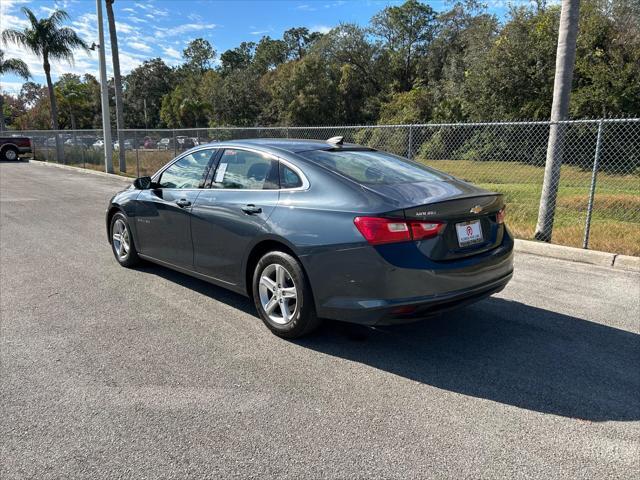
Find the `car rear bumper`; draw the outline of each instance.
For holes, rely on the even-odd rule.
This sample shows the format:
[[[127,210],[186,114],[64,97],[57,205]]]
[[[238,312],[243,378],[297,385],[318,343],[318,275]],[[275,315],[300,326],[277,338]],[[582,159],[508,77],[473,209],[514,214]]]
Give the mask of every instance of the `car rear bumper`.
[[[502,290],[512,278],[512,272],[495,281],[475,287],[453,292],[447,294],[433,295],[415,298],[411,298],[376,300],[368,300],[357,305],[351,305],[352,308],[332,308],[326,310],[326,318],[367,325],[387,325],[407,323],[420,320],[453,309],[474,303]]]
[[[318,313],[321,317],[361,324],[372,325],[403,323],[417,320],[480,300],[503,289],[512,277],[513,269],[513,239],[507,232],[500,246],[490,251],[458,260],[443,262],[425,262],[424,257],[416,264],[420,268],[406,268],[407,258],[420,253],[412,243],[388,247],[395,250],[391,256],[388,250],[366,246],[323,253],[317,253],[301,257],[310,279]],[[399,258],[397,249],[406,248],[402,267],[393,264],[388,258]]]

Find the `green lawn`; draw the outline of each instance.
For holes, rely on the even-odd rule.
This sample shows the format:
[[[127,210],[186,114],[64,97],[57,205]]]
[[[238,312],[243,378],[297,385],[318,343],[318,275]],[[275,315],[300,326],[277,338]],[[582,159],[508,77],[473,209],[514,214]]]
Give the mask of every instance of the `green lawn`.
[[[507,204],[507,224],[518,238],[532,239],[535,228],[544,170],[540,167],[509,162],[491,162],[459,160],[424,161],[428,165],[491,190],[504,193]],[[598,172],[597,184],[591,228],[589,248],[631,255],[640,255],[640,175],[614,175]],[[553,243],[582,247],[591,179],[591,173],[572,166],[563,166],[554,225]]]

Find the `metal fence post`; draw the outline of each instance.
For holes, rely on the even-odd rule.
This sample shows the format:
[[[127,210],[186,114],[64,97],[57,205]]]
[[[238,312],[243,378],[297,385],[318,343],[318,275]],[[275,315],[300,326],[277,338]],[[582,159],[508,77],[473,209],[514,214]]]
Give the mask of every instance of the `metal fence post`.
[[[413,160],[412,151],[412,138],[413,136],[412,127],[410,124],[409,128],[408,141],[408,158],[412,160]]]
[[[588,249],[591,221],[594,201],[598,168],[600,155],[603,126],[603,120],[600,120],[598,124],[597,136],[594,160],[592,172],[590,189],[585,226],[583,244],[583,249]]]
[[[174,157],[177,156],[177,141],[175,129],[173,130],[172,131],[174,147]]]
[[[135,140],[136,154],[136,177],[140,177],[140,173],[139,154],[140,144],[138,140],[138,131],[135,131],[134,136]],[[142,141],[143,143],[143,147],[144,145],[144,137]]]

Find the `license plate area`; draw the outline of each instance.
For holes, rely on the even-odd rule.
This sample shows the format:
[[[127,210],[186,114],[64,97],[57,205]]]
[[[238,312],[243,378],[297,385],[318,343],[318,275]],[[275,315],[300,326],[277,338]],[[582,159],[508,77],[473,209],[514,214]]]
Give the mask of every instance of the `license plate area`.
[[[480,220],[473,220],[471,221],[456,223],[456,230],[459,247],[465,247],[483,242],[483,235]]]

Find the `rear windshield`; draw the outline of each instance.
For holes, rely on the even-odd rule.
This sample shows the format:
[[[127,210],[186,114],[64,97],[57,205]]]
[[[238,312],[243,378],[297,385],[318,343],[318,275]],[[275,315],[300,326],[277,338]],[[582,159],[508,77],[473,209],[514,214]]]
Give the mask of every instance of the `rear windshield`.
[[[367,184],[396,184],[440,180],[445,180],[445,176],[427,167],[397,156],[379,151],[347,150],[312,150],[314,151],[298,152],[301,156],[360,183]]]

